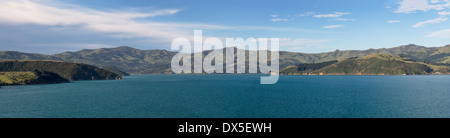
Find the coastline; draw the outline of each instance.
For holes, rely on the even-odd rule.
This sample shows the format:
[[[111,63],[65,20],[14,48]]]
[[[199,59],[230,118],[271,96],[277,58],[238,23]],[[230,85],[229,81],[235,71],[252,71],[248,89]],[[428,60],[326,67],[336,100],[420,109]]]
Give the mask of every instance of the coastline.
[[[450,73],[442,73],[438,72],[440,73],[421,74],[374,74],[368,73],[370,74],[354,73],[348,73],[350,74],[344,73],[280,73],[280,75],[293,76],[348,76],[346,75],[351,76],[403,76],[420,75],[450,75]]]

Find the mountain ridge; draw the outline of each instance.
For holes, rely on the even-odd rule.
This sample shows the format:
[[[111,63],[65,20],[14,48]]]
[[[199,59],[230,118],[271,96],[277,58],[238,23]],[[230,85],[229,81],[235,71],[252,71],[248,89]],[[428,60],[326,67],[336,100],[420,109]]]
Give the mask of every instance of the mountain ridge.
[[[104,67],[112,67],[117,68],[127,73],[134,74],[156,74],[171,73],[170,64],[172,58],[177,52],[162,50],[142,50],[127,46],[121,46],[113,48],[88,49],[72,52],[66,52],[50,55],[41,54],[25,53],[14,51],[0,51],[0,59],[34,60],[55,60],[62,61],[83,63],[103,68]],[[296,52],[280,51],[280,69],[290,66],[305,63],[317,63],[336,60],[343,60],[354,57],[361,57],[375,53],[388,54],[396,56],[404,57],[419,61],[430,63],[450,64],[450,44],[442,47],[428,47],[411,44],[390,48],[371,49],[363,50],[339,50],[328,52],[312,54],[313,53],[302,53]],[[203,54],[208,54],[208,51],[204,51]]]

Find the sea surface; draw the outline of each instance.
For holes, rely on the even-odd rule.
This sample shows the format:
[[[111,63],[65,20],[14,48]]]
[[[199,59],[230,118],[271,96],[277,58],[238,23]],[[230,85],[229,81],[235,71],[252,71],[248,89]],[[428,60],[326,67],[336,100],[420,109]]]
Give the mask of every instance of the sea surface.
[[[126,77],[122,80],[96,81],[77,81],[72,83],[39,85],[15,86],[5,86],[0,89],[0,118],[6,118],[143,118],[433,118],[450,117],[450,75],[393,76],[281,76],[277,84],[273,85],[260,85],[260,75],[217,75],[136,75]]]

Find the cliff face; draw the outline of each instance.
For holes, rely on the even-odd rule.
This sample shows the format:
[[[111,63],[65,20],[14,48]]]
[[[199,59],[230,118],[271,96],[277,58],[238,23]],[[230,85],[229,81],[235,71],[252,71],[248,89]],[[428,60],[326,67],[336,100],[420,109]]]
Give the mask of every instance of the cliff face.
[[[71,82],[68,79],[64,78],[59,75],[55,73],[45,71],[41,71],[35,70],[33,73],[38,77],[34,80],[30,81],[29,85],[30,84],[44,84],[61,83],[66,83]]]
[[[106,80],[121,79],[122,77],[116,74],[106,70],[98,68],[94,66],[78,63],[65,62],[55,61],[31,60],[0,60],[0,72],[37,72],[45,75],[46,74],[53,73],[58,75],[61,77],[70,81],[83,80]]]

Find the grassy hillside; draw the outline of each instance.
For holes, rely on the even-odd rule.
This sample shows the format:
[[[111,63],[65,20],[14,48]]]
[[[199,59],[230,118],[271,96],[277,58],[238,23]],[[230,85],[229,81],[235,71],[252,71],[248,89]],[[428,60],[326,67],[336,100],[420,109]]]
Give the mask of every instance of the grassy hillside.
[[[23,60],[0,60],[0,72],[34,72],[38,71],[43,72],[49,72],[57,74],[65,79],[73,81],[78,80],[105,80],[120,79],[121,77],[114,73],[98,68],[94,66],[78,63],[65,62],[59,61]]]
[[[330,64],[326,66],[319,69],[311,67],[313,65],[321,65],[319,64],[301,64],[297,66],[283,69],[281,72],[283,74],[307,74],[320,75],[320,74],[327,75],[325,74],[332,75],[332,74],[339,75],[407,75],[441,73],[445,73],[449,72],[449,66],[441,66],[428,64],[426,63],[413,61],[409,59],[403,58],[398,56],[394,56],[385,54],[372,54],[359,58],[354,58],[343,60],[339,62],[331,64],[327,63],[321,63],[324,64]],[[309,69],[304,69],[305,66],[309,67]]]
[[[38,77],[37,75],[31,72],[0,72],[0,85],[19,85],[28,84],[32,82],[30,81],[37,79]]]
[[[3,85],[16,85],[35,84],[44,84],[57,83],[61,83],[70,82],[70,81],[54,73],[43,71],[39,71],[37,70],[33,72],[0,72],[0,86]]]

